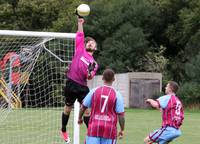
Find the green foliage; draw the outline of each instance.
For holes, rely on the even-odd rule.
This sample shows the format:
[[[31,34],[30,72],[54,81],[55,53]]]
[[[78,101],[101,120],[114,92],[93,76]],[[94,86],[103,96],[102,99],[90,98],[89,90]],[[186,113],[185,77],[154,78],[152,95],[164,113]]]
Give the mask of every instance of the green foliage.
[[[199,26],[200,17],[199,13],[200,9],[200,0],[114,0],[41,0],[0,0],[0,16],[1,18],[0,29],[30,30],[64,32],[76,32],[77,28],[77,20],[74,11],[77,6],[82,3],[89,3],[91,10],[91,14],[85,18],[84,30],[86,35],[89,35],[95,38],[98,44],[98,51],[94,54],[100,66],[99,74],[107,66],[112,68],[117,72],[141,71],[160,72],[163,74],[163,79],[164,83],[169,80],[174,80],[179,83],[190,82],[200,83],[199,69],[200,57],[200,24]]]
[[[188,43],[190,39],[193,35],[197,33],[200,27],[199,23],[200,17],[199,13],[200,9],[200,1],[198,0],[190,0],[192,1],[188,1],[187,7],[184,7],[180,10],[179,15],[180,19],[178,27],[179,26],[181,31],[182,32],[177,35],[179,38],[177,43],[184,44]]]
[[[174,44],[179,44],[176,42],[178,41],[180,37],[179,37],[182,33],[180,31],[181,27],[179,19],[180,19],[179,13],[183,8],[187,7],[188,3],[188,1],[178,0],[153,0],[159,9],[160,11],[160,16],[162,20],[162,26],[163,30],[162,31],[165,37],[169,40],[171,44],[170,45],[178,48],[176,45],[174,46]]]
[[[140,28],[135,28],[131,26],[133,25],[128,24],[124,24],[113,35],[112,37],[108,38],[103,42],[103,46],[101,51],[99,54],[99,59],[104,67],[109,66],[113,68],[118,72],[133,71],[133,68],[136,68],[141,66],[142,64],[139,62],[142,61],[142,55],[144,55],[148,49],[147,42],[145,38],[144,34]],[[112,53],[112,57],[110,56]]]
[[[106,6],[104,0],[100,0],[102,1],[97,1],[93,3],[92,8],[92,12],[93,12],[88,20],[87,24],[85,28],[87,33],[88,33],[97,39],[98,45],[98,61],[101,65],[103,70],[107,66],[116,70],[116,72],[139,71],[147,71],[144,68],[145,63],[142,62],[148,52],[152,50],[154,46],[150,46],[149,39],[151,39],[151,34],[153,29],[155,28],[153,24],[155,19],[156,19],[157,13],[156,9],[149,3],[143,0],[137,1],[139,0],[131,0],[119,1],[113,0],[106,2]],[[151,29],[148,27],[154,27]]]
[[[71,31],[73,29],[72,25],[73,25],[71,18],[73,15],[74,10],[80,1],[74,0],[64,0],[60,1],[54,0],[9,0],[11,1],[6,1],[1,3],[0,7],[1,9],[0,16],[2,20],[2,21],[0,25],[1,29],[5,29],[24,30],[46,30],[48,29],[60,31],[65,30]],[[62,25],[63,29],[60,28]],[[67,29],[63,28],[67,27]]]
[[[156,52],[155,51],[151,51],[147,52],[147,55],[146,53],[144,60],[143,58],[143,62],[144,70],[150,72],[160,72],[164,74],[165,74],[165,70],[164,72],[167,62],[168,64],[168,59],[167,59],[163,56],[164,50],[165,52],[166,47],[160,46],[160,51]]]
[[[160,31],[159,39],[155,38],[157,44],[161,43],[163,45],[166,47],[165,55],[169,60],[169,62],[166,68],[168,68],[166,70],[168,74],[168,76],[177,81],[185,81],[187,80],[187,76],[185,68],[186,63],[191,61],[192,57],[195,57],[199,52],[199,39],[199,31],[200,27],[199,23],[200,19],[199,13],[200,9],[200,1],[198,0],[151,0],[152,3],[159,9],[160,13],[159,12],[161,30]]]
[[[196,31],[197,32],[193,34],[190,38],[186,46],[185,47],[184,51],[185,53],[185,59],[188,60],[189,60],[199,54],[200,50],[200,42],[199,44],[200,36],[200,29]]]
[[[18,30],[16,29],[23,30],[40,30],[43,28],[49,28],[47,27],[52,25],[50,23],[57,18],[57,15],[59,11],[59,9],[57,6],[58,3],[54,3],[57,1],[51,0],[45,0],[41,1],[37,0],[32,1],[28,0],[19,0],[14,5],[8,1],[8,3],[4,3],[1,7],[3,9],[1,15],[3,22],[1,25],[1,27],[7,26],[6,27],[6,28],[13,29]]]
[[[186,71],[187,77],[192,81],[199,83],[200,83],[200,51],[199,54],[196,56],[192,58],[190,62],[186,63],[186,69],[185,67]]]
[[[199,83],[189,82],[191,83],[187,82],[189,83],[184,83],[186,84],[181,85],[180,89],[177,94],[180,98],[185,104],[185,105],[189,106],[191,104],[200,104],[200,87]]]
[[[76,22],[76,17],[74,13],[76,8],[81,2],[81,0],[64,0],[59,7],[60,11],[58,15],[58,17],[53,23],[53,25],[51,29],[50,29],[51,31],[66,32],[76,32],[77,27]]]

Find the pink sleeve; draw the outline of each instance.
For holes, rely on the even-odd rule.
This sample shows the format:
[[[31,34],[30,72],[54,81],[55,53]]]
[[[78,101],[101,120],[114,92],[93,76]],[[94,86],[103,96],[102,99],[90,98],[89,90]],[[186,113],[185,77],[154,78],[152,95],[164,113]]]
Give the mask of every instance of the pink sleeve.
[[[81,51],[85,50],[84,49],[84,33],[82,32],[77,32],[76,35],[75,44],[76,48],[76,52]]]

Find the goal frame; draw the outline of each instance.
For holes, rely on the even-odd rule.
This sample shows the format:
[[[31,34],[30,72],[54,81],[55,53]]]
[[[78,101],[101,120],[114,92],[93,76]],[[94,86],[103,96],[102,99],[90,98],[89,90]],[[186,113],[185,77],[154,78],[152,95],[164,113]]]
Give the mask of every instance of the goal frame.
[[[30,31],[24,31],[8,30],[0,30],[0,35],[16,36],[20,36],[35,37],[41,37],[56,38],[75,38],[76,34],[74,33],[66,33],[50,32],[46,32]]]
[[[17,36],[30,37],[34,37],[49,38],[47,39],[52,38],[52,39],[56,38],[66,38],[75,39],[76,35],[76,33],[68,33],[52,32],[47,32],[31,31],[25,31],[9,30],[0,30],[0,35],[3,36]],[[73,121],[74,119],[73,126],[73,143],[75,144],[79,144],[80,142],[80,136],[79,131],[80,133],[80,128],[77,122],[78,120],[79,111],[80,107],[80,104],[76,101],[74,105],[74,116]],[[53,53],[49,50],[45,48],[43,48],[57,59],[61,61],[61,62],[65,62],[67,61],[63,61]],[[68,60],[67,62],[69,62]]]

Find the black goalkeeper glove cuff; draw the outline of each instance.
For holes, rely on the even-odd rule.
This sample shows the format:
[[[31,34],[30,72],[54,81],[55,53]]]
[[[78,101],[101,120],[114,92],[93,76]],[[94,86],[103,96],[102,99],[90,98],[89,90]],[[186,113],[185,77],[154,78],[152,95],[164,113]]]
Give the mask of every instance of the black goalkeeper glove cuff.
[[[77,10],[76,8],[74,14],[78,16],[78,18],[83,18],[83,17],[79,15]]]

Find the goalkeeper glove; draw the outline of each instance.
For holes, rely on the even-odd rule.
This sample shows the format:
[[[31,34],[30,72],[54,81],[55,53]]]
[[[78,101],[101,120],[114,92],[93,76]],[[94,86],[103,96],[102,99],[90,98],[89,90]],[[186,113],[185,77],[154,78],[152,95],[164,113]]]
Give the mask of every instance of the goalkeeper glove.
[[[88,69],[88,73],[91,74],[92,71],[94,71],[96,65],[95,61],[94,63],[89,63]]]
[[[75,15],[79,16],[77,17],[79,18],[83,18],[83,17],[79,15],[77,9],[75,9]]]
[[[92,79],[92,78],[95,74],[96,69],[97,71],[98,66],[96,62],[94,61],[93,63],[89,63],[88,68],[87,72],[88,70],[88,79]]]

